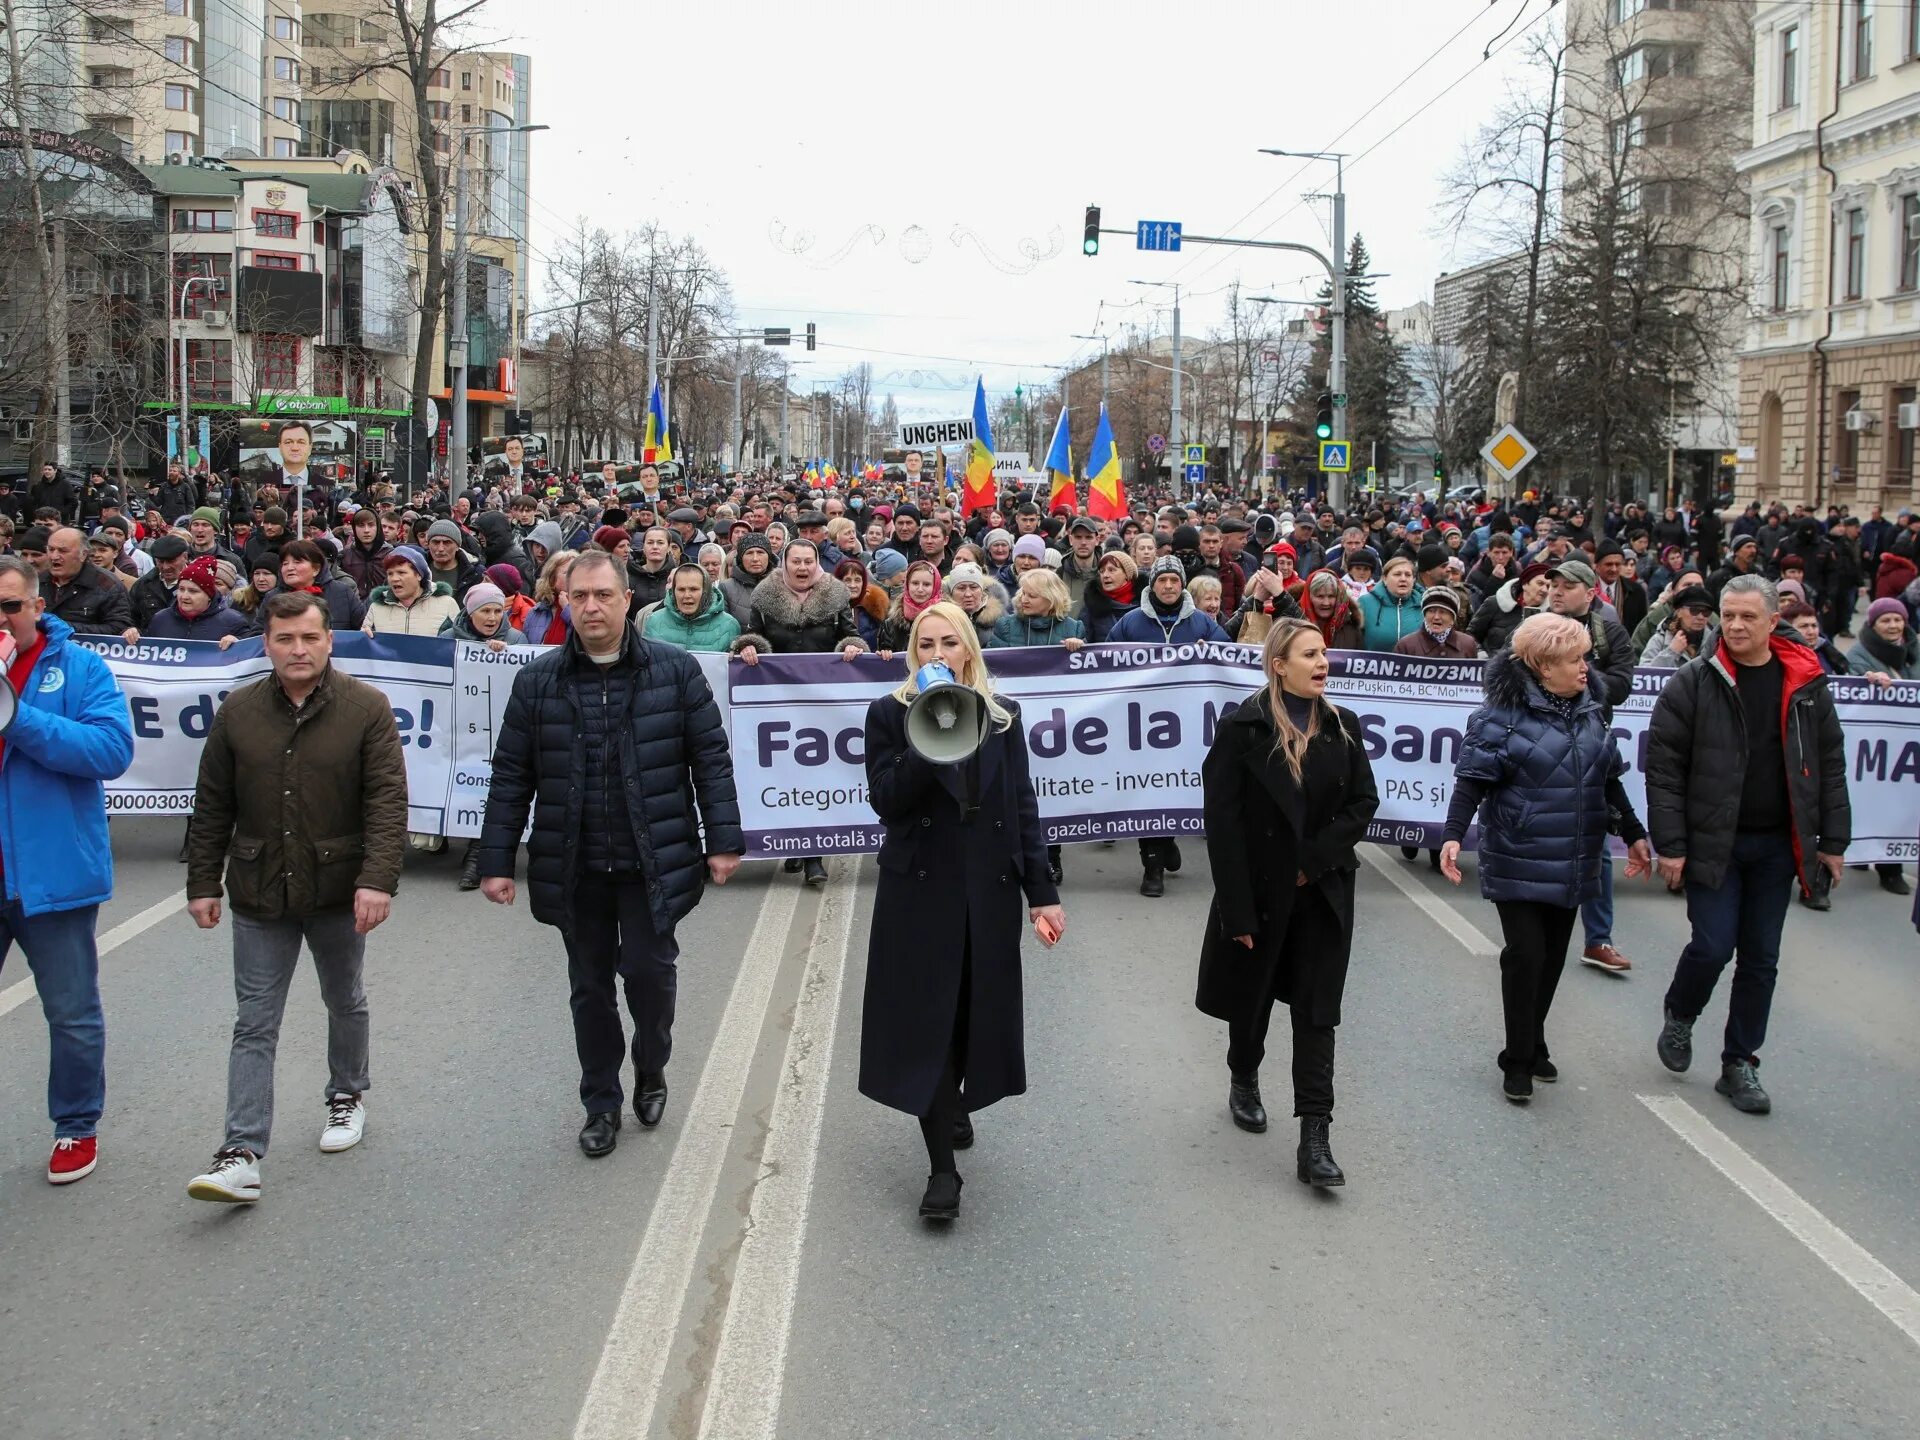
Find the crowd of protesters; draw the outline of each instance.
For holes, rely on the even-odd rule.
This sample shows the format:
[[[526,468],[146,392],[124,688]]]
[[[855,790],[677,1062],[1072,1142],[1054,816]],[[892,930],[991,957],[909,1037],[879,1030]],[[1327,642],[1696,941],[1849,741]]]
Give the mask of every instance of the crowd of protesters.
[[[282,464],[260,477],[209,481],[174,469],[127,504],[102,474],[78,485],[49,466],[23,496],[0,480],[0,550],[37,576],[39,604],[59,634],[208,641],[224,646],[324,613],[328,630],[435,636],[626,657],[639,642],[755,663],[768,654],[903,654],[934,615],[957,651],[1112,643],[1236,642],[1265,649],[1270,687],[1234,743],[1287,740],[1289,784],[1324,761],[1356,795],[1372,793],[1349,742],[1324,755],[1307,742],[1339,738],[1344,713],[1321,705],[1329,651],[1366,650],[1484,666],[1488,701],[1467,737],[1438,868],[1457,881],[1458,840],[1479,819],[1482,888],[1501,913],[1508,1042],[1499,1057],[1508,1098],[1524,1102],[1534,1080],[1553,1080],[1543,1023],[1577,914],[1584,962],[1618,973],[1632,966],[1613,938],[1611,834],[1631,846],[1628,876],[1653,869],[1689,902],[1695,935],[1668,995],[1660,1058],[1685,1069],[1691,1026],[1721,970],[1739,952],[1722,1092],[1743,1110],[1766,1109],[1755,1068],[1779,945],[1742,928],[1742,885],[1782,913],[1794,892],[1812,909],[1830,908],[1849,823],[1825,675],[1863,676],[1882,686],[1920,678],[1920,515],[1754,504],[1730,518],[1690,503],[1656,513],[1633,501],[1591,507],[1534,495],[1480,504],[1420,494],[1336,510],[1308,499],[1256,501],[1226,491],[1133,507],[1121,518],[1048,510],[1034,493],[968,515],[917,453],[896,470],[852,484],[766,474],[663,487],[659,469],[564,479],[525,461],[406,493],[384,477],[342,486],[307,468],[311,431],[291,420],[278,436]],[[1244,1129],[1265,1128],[1255,1074],[1269,1008],[1287,995],[1293,942],[1264,937],[1261,995],[1212,1002],[1233,1028],[1231,1112]],[[1627,807],[1607,723],[1631,690],[1636,664],[1675,672],[1656,714],[1649,817]],[[1295,1014],[1296,1044],[1312,1053],[1301,1114],[1325,1122],[1338,987]],[[508,831],[526,818],[512,806],[466,854],[461,885],[510,899]],[[1343,851],[1290,926],[1351,931],[1350,856]],[[1183,863],[1175,841],[1140,840],[1141,894],[1159,898]],[[1252,940],[1265,916],[1220,895],[1208,946]],[[1302,1179],[1339,1184],[1322,1123],[1300,1157]],[[592,636],[583,639],[569,575],[592,555]],[[1803,735],[1755,737],[1752,726],[1800,706],[1812,720]],[[343,1072],[328,1093],[357,1140],[357,1080]],[[220,860],[207,836],[189,837],[201,889]],[[1064,880],[1060,846],[1050,846],[1035,896]],[[666,1099],[659,1061],[642,1078],[653,1119]],[[827,883],[825,865],[815,856],[787,862],[810,886]],[[611,1150],[618,1114],[581,1141],[591,1154]],[[1701,767],[1725,772],[1710,804],[1688,780]],[[1910,892],[1900,866],[1877,866],[1884,889]],[[606,605],[622,606],[628,642],[607,633]],[[935,1131],[959,1127],[945,1090]],[[84,1096],[63,1127],[88,1125]]]

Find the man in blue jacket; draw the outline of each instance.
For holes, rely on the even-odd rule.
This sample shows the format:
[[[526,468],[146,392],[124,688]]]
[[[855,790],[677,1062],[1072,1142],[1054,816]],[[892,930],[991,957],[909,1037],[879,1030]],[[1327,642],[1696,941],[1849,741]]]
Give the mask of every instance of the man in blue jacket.
[[[0,649],[18,710],[0,738],[0,868],[4,873],[4,906],[0,906],[0,965],[16,941],[26,956],[50,1028],[51,1048],[48,1102],[56,1139],[46,1175],[52,1184],[72,1183],[92,1172],[97,1160],[96,1128],[104,1107],[105,1024],[99,991],[95,930],[98,908],[113,892],[113,876],[103,783],[124,773],[132,762],[133,746],[127,701],[102,657],[72,642],[72,627],[46,612],[38,575],[27,561],[0,554]]]

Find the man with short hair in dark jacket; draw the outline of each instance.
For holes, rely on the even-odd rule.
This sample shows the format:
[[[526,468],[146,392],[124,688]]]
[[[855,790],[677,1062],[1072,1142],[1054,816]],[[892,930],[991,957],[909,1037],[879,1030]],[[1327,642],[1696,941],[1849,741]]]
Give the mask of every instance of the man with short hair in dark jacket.
[[[1764,577],[1731,579],[1720,597],[1721,635],[1670,680],[1655,703],[1647,738],[1648,822],[1662,878],[1671,886],[1684,882],[1692,933],[1665,998],[1665,1023],[1656,1046],[1667,1069],[1684,1072],[1691,1063],[1693,1028],[1728,960],[1736,960],[1717,1091],[1744,1113],[1767,1114],[1771,1102],[1756,1075],[1777,975],[1781,934],[1795,883],[1820,900],[1839,877],[1852,830],[1843,733],[1819,658],[1789,632],[1775,630],[1779,595]]]
[[[677,981],[675,927],[698,903],[707,878],[724,885],[738,867],[744,847],[727,736],[709,685],[689,653],[645,640],[628,625],[626,572],[615,557],[597,549],[582,552],[568,572],[569,637],[517,673],[496,746],[478,857],[483,893],[497,904],[513,903],[516,850],[532,807],[528,876],[533,918],[560,928],[568,956],[582,1101],[588,1115],[578,1141],[590,1158],[612,1152],[621,1123],[624,1036],[616,999],[615,976],[622,977],[634,1022],[635,1110],[642,1126],[657,1126],[664,1112]]]
[[[86,538],[75,528],[63,527],[54,531],[48,540],[48,569],[40,581],[46,612],[66,621],[78,635],[103,635],[119,637],[133,626],[133,612],[125,584],[89,562]]]

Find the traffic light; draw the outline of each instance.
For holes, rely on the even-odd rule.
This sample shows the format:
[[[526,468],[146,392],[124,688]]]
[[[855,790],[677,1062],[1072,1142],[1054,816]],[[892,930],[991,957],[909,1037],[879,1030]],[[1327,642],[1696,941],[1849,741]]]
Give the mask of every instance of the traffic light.
[[[1099,205],[1090,205],[1086,208],[1083,244],[1083,253],[1087,256],[1094,256],[1098,254],[1101,211]]]
[[[817,331],[815,322],[808,322],[806,328],[806,336],[805,347],[807,351],[812,352],[816,350]]]
[[[1331,392],[1321,392],[1318,402],[1315,434],[1321,440],[1333,439],[1333,397]]]
[[[1443,455],[1436,451],[1433,455],[1433,478],[1437,483],[1444,484],[1448,478]]]

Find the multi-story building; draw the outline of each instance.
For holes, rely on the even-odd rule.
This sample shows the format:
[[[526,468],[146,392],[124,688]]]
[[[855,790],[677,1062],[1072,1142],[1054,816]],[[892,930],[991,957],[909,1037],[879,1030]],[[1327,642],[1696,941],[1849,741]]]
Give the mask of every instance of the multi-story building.
[[[1752,148],[1738,159],[1753,200],[1749,255],[1754,307],[1740,361],[1740,438],[1737,496],[1864,509],[1874,503],[1903,508],[1920,499],[1915,455],[1920,422],[1920,65],[1920,12],[1913,4],[1782,2],[1759,5],[1752,23],[1758,78],[1752,116]]]

